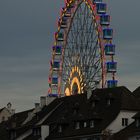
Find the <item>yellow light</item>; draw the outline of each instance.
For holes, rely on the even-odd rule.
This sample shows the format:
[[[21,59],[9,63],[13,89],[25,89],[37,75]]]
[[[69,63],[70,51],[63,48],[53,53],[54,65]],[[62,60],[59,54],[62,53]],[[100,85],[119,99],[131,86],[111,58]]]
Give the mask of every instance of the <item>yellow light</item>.
[[[76,83],[78,87],[78,94],[80,94],[81,90],[81,88],[79,80],[77,77],[75,77],[72,79],[71,86],[71,91],[72,89],[74,84]]]
[[[70,89],[68,88],[66,88],[65,93],[66,96],[70,96],[71,94]]]

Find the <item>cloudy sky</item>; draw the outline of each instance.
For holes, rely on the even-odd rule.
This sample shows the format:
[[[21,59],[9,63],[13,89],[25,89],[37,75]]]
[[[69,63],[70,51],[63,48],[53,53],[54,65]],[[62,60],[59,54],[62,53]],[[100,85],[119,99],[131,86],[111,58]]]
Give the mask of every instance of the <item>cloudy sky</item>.
[[[47,84],[49,65],[49,61],[51,57],[51,47],[53,43],[53,34],[56,30],[56,22],[59,16],[60,9],[63,5],[63,0],[1,0],[0,3],[0,107],[5,106],[9,101],[12,102],[14,108],[18,111],[29,108],[33,107],[34,103],[39,101],[39,96],[47,94],[48,84]],[[139,25],[140,25],[139,9],[140,1],[138,0],[133,1],[131,0],[106,0],[109,6],[108,8],[112,18],[111,25],[115,31],[114,38],[114,42],[117,48],[117,53],[116,58],[118,62],[118,72],[117,77],[119,81],[119,85],[123,85],[127,86],[131,90],[133,90],[140,85],[140,76],[139,72],[140,66],[140,35],[139,37],[140,31]]]

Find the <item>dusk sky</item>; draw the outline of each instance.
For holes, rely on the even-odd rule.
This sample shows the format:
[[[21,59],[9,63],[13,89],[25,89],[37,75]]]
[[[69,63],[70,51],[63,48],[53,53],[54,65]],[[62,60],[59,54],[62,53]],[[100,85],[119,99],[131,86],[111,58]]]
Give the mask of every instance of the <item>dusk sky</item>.
[[[7,102],[11,102],[16,111],[20,111],[25,109],[29,109],[33,107],[35,102],[39,102],[39,97],[43,95],[47,95],[48,83],[49,60],[51,59],[51,47],[53,44],[53,35],[57,28],[56,23],[60,13],[60,9],[64,4],[64,0],[1,0],[0,3],[0,107],[6,106]],[[123,85],[127,87],[132,91],[140,85],[140,54],[140,29],[139,27],[140,23],[140,19],[139,15],[140,11],[139,7],[140,5],[140,0],[134,0],[136,1],[128,0],[106,0],[108,7],[108,12],[111,16],[111,26],[114,30],[114,42],[116,45],[116,55],[115,57],[118,63],[118,69],[117,78],[119,81],[119,85]]]

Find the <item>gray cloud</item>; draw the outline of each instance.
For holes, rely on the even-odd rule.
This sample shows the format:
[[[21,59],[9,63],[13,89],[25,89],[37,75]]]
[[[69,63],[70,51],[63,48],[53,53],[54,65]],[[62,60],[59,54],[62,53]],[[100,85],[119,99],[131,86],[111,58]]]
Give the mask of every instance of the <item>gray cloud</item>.
[[[55,0],[40,0],[42,1],[34,0],[11,0],[13,1],[8,0],[6,1],[0,1],[0,18],[1,16],[0,25],[0,106],[3,106],[9,101],[13,102],[14,105],[17,110],[21,110],[33,107],[33,103],[38,100],[40,95],[46,95],[48,86],[47,82],[49,67],[49,61],[51,58],[51,47],[53,43],[53,37],[54,33],[57,29],[56,22],[59,16],[60,9],[63,5],[64,0],[59,1]],[[139,24],[140,26],[139,9],[140,1],[136,0],[133,2],[129,0],[106,0],[109,6],[109,12],[111,15],[111,25],[115,31],[114,32],[114,44],[115,42],[117,51],[116,58],[118,62],[118,78],[120,82],[120,85],[125,85],[132,90],[136,88],[139,84],[139,71],[140,63],[137,61],[140,60],[140,56],[139,54],[140,50],[139,31],[140,33]]]

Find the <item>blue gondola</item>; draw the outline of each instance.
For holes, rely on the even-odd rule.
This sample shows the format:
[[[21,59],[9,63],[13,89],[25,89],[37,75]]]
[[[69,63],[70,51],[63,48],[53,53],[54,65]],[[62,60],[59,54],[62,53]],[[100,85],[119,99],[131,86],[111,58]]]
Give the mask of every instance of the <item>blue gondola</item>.
[[[103,25],[108,26],[110,23],[110,16],[106,14],[102,14],[100,17],[100,24]]]
[[[113,29],[107,28],[108,29],[103,29],[103,38],[107,40],[111,40],[113,37]]]
[[[49,97],[58,97],[58,94],[57,94],[51,93],[53,94],[48,94]]]
[[[58,77],[52,77],[52,85],[58,85]]]
[[[117,69],[117,62],[108,62],[106,63],[107,67],[107,72],[110,73],[115,73]]]
[[[56,55],[61,55],[62,53],[62,47],[60,46],[53,46],[53,51],[54,51]]]
[[[53,66],[52,66],[54,70],[58,70],[60,67],[60,62],[58,61],[54,61],[53,64]]]
[[[105,55],[115,55],[115,45],[111,44],[106,44],[105,47]]]
[[[61,28],[67,28],[67,17],[63,17],[62,20],[61,24]]]
[[[64,41],[64,34],[61,32],[58,33],[57,41]]]
[[[65,17],[71,17],[71,8],[67,8],[67,10],[65,14]]]
[[[101,3],[103,1],[101,0],[93,0],[93,3],[98,4],[96,3]]]
[[[99,2],[101,3],[97,3],[97,13],[100,14],[105,14],[107,9],[107,4],[105,3]]]
[[[118,81],[116,80],[108,80],[107,83],[107,87],[110,88],[117,87]]]

